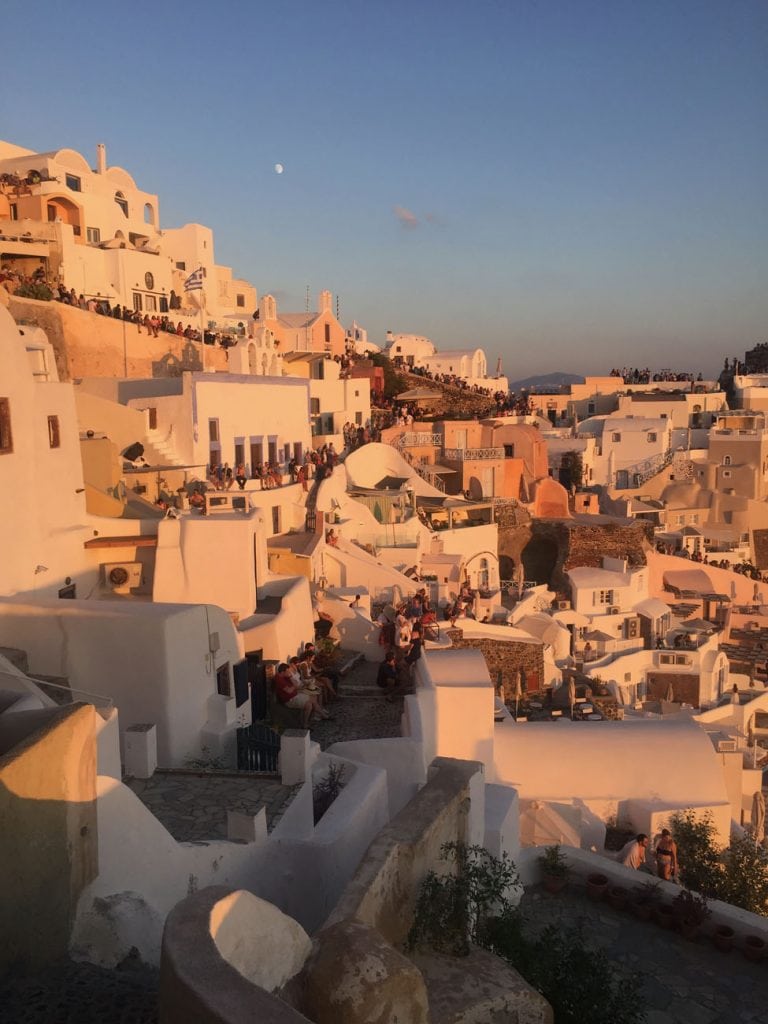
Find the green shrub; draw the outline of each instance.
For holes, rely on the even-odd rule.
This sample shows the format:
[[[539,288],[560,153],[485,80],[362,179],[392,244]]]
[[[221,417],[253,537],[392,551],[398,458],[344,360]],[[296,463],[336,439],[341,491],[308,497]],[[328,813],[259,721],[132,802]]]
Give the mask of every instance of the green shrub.
[[[723,890],[723,869],[721,859],[721,852],[715,842],[716,831],[710,812],[698,817],[690,808],[676,813],[671,818],[670,827],[678,852],[678,870],[681,882],[686,888],[695,890],[708,898],[720,898]]]
[[[34,299],[42,301],[51,301],[53,294],[52,290],[45,284],[41,282],[31,282],[22,282],[16,289],[15,294],[17,297]]]

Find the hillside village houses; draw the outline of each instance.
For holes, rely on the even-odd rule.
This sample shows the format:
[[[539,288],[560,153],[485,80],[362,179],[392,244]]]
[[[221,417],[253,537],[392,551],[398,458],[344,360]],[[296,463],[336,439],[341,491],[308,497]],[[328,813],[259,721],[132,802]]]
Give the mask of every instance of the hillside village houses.
[[[375,875],[370,858],[401,834],[420,838],[386,862],[402,892],[414,890],[419,880],[407,874],[417,848],[425,870],[436,865],[442,841],[458,837],[513,856],[530,884],[542,840],[567,844],[573,868],[586,874],[597,865],[626,883],[626,869],[602,856],[610,820],[655,833],[676,809],[711,814],[720,839],[748,824],[768,732],[766,602],[760,579],[655,550],[655,541],[696,527],[705,539],[727,525],[758,552],[765,494],[764,414],[723,409],[719,392],[630,397],[615,376],[574,385],[564,409],[587,420],[567,427],[560,413],[459,420],[438,416],[389,427],[377,441],[344,451],[344,427],[371,425],[370,386],[340,365],[352,345],[323,291],[315,313],[287,313],[213,262],[213,235],[197,225],[160,232],[157,197],[144,193],[100,151],[95,172],[72,150],[40,154],[1,144],[2,260],[35,260],[72,287],[153,312],[183,293],[183,275],[203,265],[211,318],[244,317],[234,345],[206,362],[138,355],[115,372],[71,373],[72,320],[47,331],[21,319],[45,319],[47,303],[0,295],[0,508],[5,540],[0,568],[0,862],[12,883],[1,904],[0,963],[46,964],[66,955],[112,968],[132,953],[157,966],[164,926],[212,884],[248,891],[294,918],[286,944],[299,972],[307,963],[309,937],[327,922],[347,886]],[[275,665],[300,652],[325,617],[344,654],[380,663],[385,627],[421,589],[436,612],[407,692],[395,696],[397,735],[335,737],[321,749],[320,733],[289,727],[277,737],[268,680]],[[406,364],[481,387],[507,388],[504,378],[488,378],[483,351],[437,354],[428,339],[397,334],[387,350]],[[254,926],[288,935],[270,907],[258,902],[228,919],[233,946],[248,947]],[[204,807],[202,833],[176,832],[146,795],[153,785],[168,785],[167,806]],[[552,453],[582,440],[590,471],[583,492],[558,480]],[[333,762],[344,764],[348,778],[328,813],[315,822],[312,789]],[[340,704],[365,699],[371,725],[389,704],[377,690],[343,695]],[[500,552],[515,549],[517,579],[503,579]],[[264,756],[269,747],[269,778],[242,770]],[[309,455],[332,442],[338,458],[326,452],[314,476]],[[537,543],[553,554],[546,572],[530,553]],[[180,985],[207,985],[205,972],[190,971]],[[235,799],[254,785],[271,796]],[[671,523],[696,509],[706,520]],[[188,930],[202,949],[211,934]],[[288,467],[309,467],[302,482]]]

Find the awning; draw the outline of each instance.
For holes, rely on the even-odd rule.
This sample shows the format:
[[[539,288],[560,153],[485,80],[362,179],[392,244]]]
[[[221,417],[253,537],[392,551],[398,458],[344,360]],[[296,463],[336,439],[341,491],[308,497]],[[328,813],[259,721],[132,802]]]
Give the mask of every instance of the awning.
[[[700,595],[711,593],[714,589],[712,581],[706,572],[701,569],[691,569],[687,570],[664,571],[664,584],[674,590],[685,591]]]
[[[442,397],[442,393],[438,389],[420,388],[414,388],[401,393],[395,396],[395,401],[422,401],[438,399]]]
[[[668,605],[659,599],[655,598],[649,598],[637,604],[633,610],[638,614],[642,615],[647,618],[659,618],[665,615],[670,614],[671,610]]]

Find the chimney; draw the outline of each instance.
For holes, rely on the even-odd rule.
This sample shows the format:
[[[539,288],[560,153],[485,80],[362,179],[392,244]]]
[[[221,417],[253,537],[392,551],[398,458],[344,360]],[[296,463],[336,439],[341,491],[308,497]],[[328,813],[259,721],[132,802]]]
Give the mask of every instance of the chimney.
[[[105,144],[99,143],[97,146],[97,164],[96,169],[97,173],[101,175],[105,174],[107,168],[106,159],[106,151]]]
[[[328,290],[324,290],[319,293],[319,301],[318,312],[332,312],[332,293]]]

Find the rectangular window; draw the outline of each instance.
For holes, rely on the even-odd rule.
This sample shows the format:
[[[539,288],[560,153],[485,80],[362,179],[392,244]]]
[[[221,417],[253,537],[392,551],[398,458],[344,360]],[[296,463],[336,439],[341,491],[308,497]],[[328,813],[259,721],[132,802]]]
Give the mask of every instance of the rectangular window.
[[[363,420],[363,416],[362,412],[355,412],[355,426],[362,426]]]
[[[10,411],[10,400],[7,398],[0,398],[0,454],[8,454],[13,452],[13,446]]]
[[[148,417],[148,426],[150,430],[156,430],[158,421],[157,411],[157,407],[150,407],[147,409]]]
[[[220,440],[219,433],[219,423],[217,419],[209,419],[209,440],[212,442],[217,442]]]
[[[156,312],[157,309],[156,296],[148,294],[145,296],[145,300],[146,308],[147,312]]]
[[[47,204],[47,218],[48,222],[52,222],[56,221],[58,213],[56,206],[52,204]]]
[[[257,442],[251,441],[250,446],[251,472],[252,475],[257,466],[263,463],[263,442]]]
[[[58,599],[76,599],[76,583],[71,583],[66,585],[58,590]]]
[[[14,221],[18,220],[18,205],[14,203],[10,203],[10,219]]]
[[[280,533],[281,525],[281,510],[280,506],[272,506],[272,529],[274,534]]]
[[[236,294],[236,306],[239,308],[245,308],[245,296],[241,294]]]
[[[654,432],[649,432],[647,435],[647,441],[650,443],[655,443],[657,440],[657,434]]]
[[[234,455],[235,467],[242,465],[245,461],[245,445],[243,439],[236,439],[234,447]]]
[[[326,346],[330,346],[331,342],[331,338],[330,325],[325,323],[324,328],[324,337]]]
[[[504,444],[504,450],[505,458],[515,458],[515,444]]]
[[[319,398],[310,398],[310,415],[318,415],[320,412],[320,402]]]
[[[613,432],[611,438],[612,442],[620,442],[621,440],[621,433],[619,432]]]
[[[291,455],[291,447],[289,442],[284,445],[284,461],[286,462],[290,461]]]
[[[81,192],[81,180],[78,176],[68,173],[65,176],[65,181],[66,187],[72,191]]]
[[[268,460],[271,465],[277,463],[278,456],[277,453],[277,439],[270,439],[268,442]]]
[[[609,605],[613,603],[613,590],[600,590],[598,597],[598,603],[602,605]]]
[[[227,697],[231,697],[231,690],[230,669],[229,662],[216,669],[217,690],[218,694]]]
[[[47,417],[48,429],[49,447],[53,449],[60,447],[60,435],[59,420],[58,416],[53,415]]]
[[[133,307],[135,311],[142,311],[143,307],[142,297],[141,293],[133,292]]]
[[[87,242],[93,244],[99,244],[101,240],[100,229],[93,227],[86,227],[86,234]]]
[[[176,269],[183,271],[187,270],[186,269],[186,262],[184,261],[177,261],[175,264]]]

